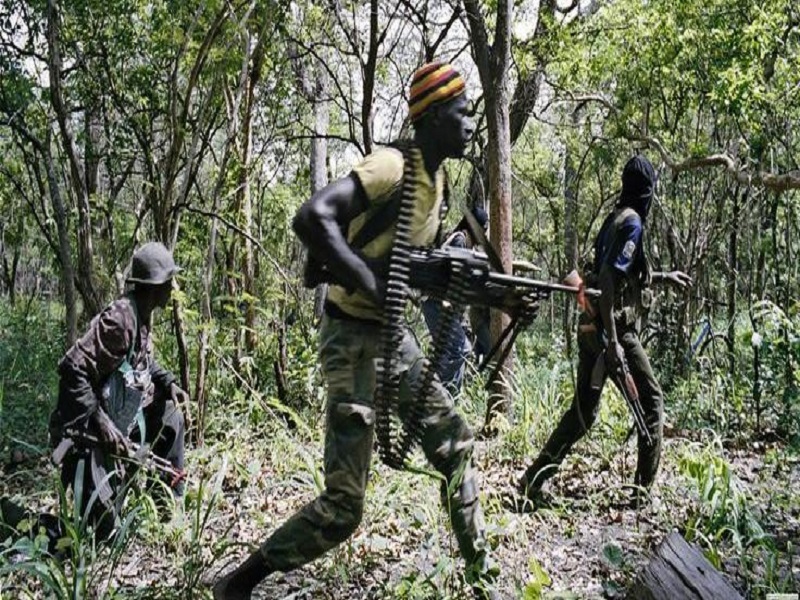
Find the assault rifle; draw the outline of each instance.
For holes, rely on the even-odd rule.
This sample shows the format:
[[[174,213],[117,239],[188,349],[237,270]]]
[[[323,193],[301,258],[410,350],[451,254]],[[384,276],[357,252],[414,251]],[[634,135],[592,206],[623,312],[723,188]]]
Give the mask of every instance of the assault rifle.
[[[148,446],[129,441],[127,455],[120,458],[128,459],[147,470],[165,475],[170,479],[169,486],[174,488],[182,481],[186,479],[186,470],[176,468],[167,460],[153,453]],[[71,428],[67,428],[64,433],[64,437],[53,452],[50,460],[57,466],[62,463],[67,452],[76,445],[93,446],[105,444],[102,440],[91,434]]]
[[[619,368],[608,373],[623,397],[633,417],[635,426],[639,434],[645,439],[648,446],[652,446],[654,442],[647,426],[637,387],[627,361],[623,355]],[[606,363],[608,347],[598,358],[591,376],[591,386],[597,390],[607,369]]]

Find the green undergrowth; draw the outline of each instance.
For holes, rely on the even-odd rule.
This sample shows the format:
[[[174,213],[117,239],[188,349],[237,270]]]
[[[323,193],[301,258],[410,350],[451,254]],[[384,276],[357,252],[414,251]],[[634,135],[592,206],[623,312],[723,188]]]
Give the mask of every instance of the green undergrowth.
[[[18,459],[23,455],[40,454],[47,443],[47,423],[50,411],[54,408],[58,382],[56,366],[63,352],[63,333],[60,320],[63,312],[59,306],[49,303],[19,300],[13,308],[4,302],[0,302],[0,455],[6,460],[12,459],[15,451]]]
[[[773,493],[773,503],[765,507],[769,476],[791,477],[792,449],[776,445],[758,459],[760,479],[746,482],[738,473],[742,457],[731,455],[720,440],[726,439],[699,426],[680,438],[667,438],[655,502],[641,513],[625,508],[626,486],[632,482],[636,453],[627,407],[614,389],[606,385],[595,427],[576,446],[550,485],[554,504],[535,513],[522,515],[509,511],[503,500],[573,400],[574,363],[564,357],[563,338],[539,321],[517,341],[511,412],[493,439],[478,438],[475,451],[489,542],[502,569],[501,590],[509,597],[527,599],[611,596],[630,585],[654,544],[675,528],[701,547],[712,562],[758,598],[768,591],[796,590],[791,573],[792,541],[781,539],[781,520],[799,507],[790,494]],[[209,409],[204,446],[190,445],[187,455],[188,491],[169,516],[147,494],[135,489],[127,502],[131,518],[125,543],[117,550],[93,545],[91,535],[77,527],[70,544],[82,550],[83,563],[58,566],[32,541],[24,549],[7,540],[0,548],[0,590],[14,589],[33,598],[50,587],[54,598],[79,575],[93,581],[97,598],[210,598],[208,583],[238,562],[292,514],[323,490],[324,388],[316,359],[316,343],[298,330],[287,329],[287,394],[278,394],[271,358],[275,340],[266,332],[253,355],[234,360],[236,344],[226,335],[213,338],[209,378]],[[468,597],[457,547],[440,501],[440,481],[417,451],[413,458],[416,472],[394,472],[381,465],[375,453],[369,479],[364,518],[355,535],[304,570],[266,580],[259,597],[452,599]],[[57,338],[59,315],[32,306],[27,314],[2,308],[0,326],[5,337],[0,353],[3,399],[2,439],[6,453],[19,438],[40,449],[46,440],[46,421],[56,384],[54,366],[60,354],[59,344],[26,344],[22,338],[35,326]],[[54,511],[58,505],[58,486],[51,468],[40,458],[4,474],[1,492],[36,509]],[[476,434],[482,427],[487,403],[486,376],[471,365],[457,406]],[[666,402],[668,420],[691,424],[687,387],[677,402],[674,387]],[[170,365],[175,347],[161,325],[158,352]],[[22,409],[21,400],[35,396],[36,406]]]

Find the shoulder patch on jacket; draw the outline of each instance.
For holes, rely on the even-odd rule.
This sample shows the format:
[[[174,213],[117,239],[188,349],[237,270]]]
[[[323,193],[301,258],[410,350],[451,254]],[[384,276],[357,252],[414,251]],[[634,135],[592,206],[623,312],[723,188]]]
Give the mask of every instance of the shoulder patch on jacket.
[[[630,260],[633,256],[636,248],[636,244],[632,240],[628,240],[625,244],[623,248],[622,253],[623,257]]]

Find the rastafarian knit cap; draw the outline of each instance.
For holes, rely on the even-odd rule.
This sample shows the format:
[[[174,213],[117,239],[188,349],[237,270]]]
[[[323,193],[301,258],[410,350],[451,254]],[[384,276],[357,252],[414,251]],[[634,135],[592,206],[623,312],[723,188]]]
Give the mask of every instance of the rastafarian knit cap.
[[[448,101],[462,94],[465,89],[465,81],[459,72],[450,63],[432,62],[425,65],[416,71],[412,79],[409,96],[409,108],[410,118],[412,122],[416,121],[431,107]]]

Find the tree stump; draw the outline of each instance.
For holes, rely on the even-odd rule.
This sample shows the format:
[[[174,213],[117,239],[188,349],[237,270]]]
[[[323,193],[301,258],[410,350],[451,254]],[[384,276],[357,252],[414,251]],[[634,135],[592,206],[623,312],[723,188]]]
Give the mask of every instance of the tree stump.
[[[742,596],[711,564],[696,547],[688,544],[680,534],[672,533],[659,544],[652,559],[640,574],[628,594],[630,600],[741,600]]]

